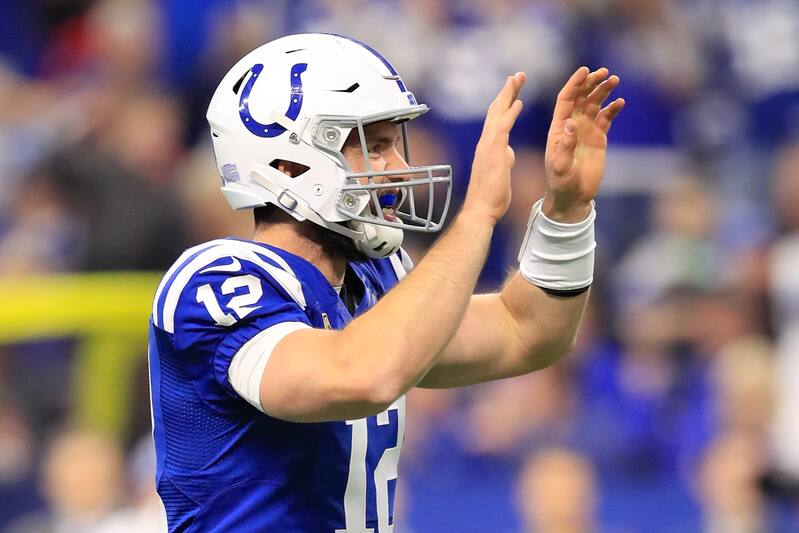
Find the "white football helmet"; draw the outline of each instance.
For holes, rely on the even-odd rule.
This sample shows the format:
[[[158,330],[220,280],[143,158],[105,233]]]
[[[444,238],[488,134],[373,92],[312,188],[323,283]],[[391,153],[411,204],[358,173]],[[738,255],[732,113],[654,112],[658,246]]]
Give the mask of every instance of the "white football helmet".
[[[370,257],[386,257],[400,247],[404,230],[435,232],[442,228],[450,202],[452,173],[449,165],[420,166],[407,169],[373,170],[369,159],[363,126],[387,120],[401,125],[406,161],[409,161],[406,122],[428,112],[428,106],[418,103],[389,62],[368,45],[346,37],[327,34],[299,34],[277,39],[250,52],[229,71],[215,91],[207,113],[223,193],[234,210],[274,204],[301,221],[308,220],[352,239],[359,251]],[[345,141],[352,130],[357,130],[364,155],[364,172],[354,173],[341,152]],[[292,178],[276,168],[278,160],[298,163],[305,170]],[[384,207],[395,207],[397,218],[384,216]],[[437,183],[447,186],[444,201],[436,187]],[[391,176],[402,176],[404,181],[390,181]]]

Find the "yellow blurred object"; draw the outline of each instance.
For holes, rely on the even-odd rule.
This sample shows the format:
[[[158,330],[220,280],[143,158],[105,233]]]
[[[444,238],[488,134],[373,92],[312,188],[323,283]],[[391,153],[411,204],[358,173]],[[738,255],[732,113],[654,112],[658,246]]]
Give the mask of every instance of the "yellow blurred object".
[[[0,308],[0,343],[19,342],[34,339],[81,335],[120,336],[146,338],[148,317],[150,313],[154,293],[162,274],[154,273],[129,273],[125,272],[37,276],[0,279],[0,292],[3,304]]]
[[[162,274],[130,272],[77,274],[19,277],[0,279],[0,292],[3,304],[0,308],[0,344],[27,342],[46,338],[77,337],[80,341],[75,367],[75,418],[77,422],[120,435],[126,430],[129,411],[131,371],[137,359],[146,355],[148,323],[154,293]]]

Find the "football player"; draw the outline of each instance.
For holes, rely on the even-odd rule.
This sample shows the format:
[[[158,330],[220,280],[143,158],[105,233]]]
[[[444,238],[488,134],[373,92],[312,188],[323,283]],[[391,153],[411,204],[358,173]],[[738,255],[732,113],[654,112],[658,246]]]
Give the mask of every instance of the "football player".
[[[393,500],[405,425],[405,394],[413,387],[454,387],[524,374],[547,366],[570,351],[592,283],[594,248],[594,199],[604,170],[607,131],[624,104],[621,98],[601,107],[620,80],[606,70],[577,69],[558,96],[546,149],[547,193],[533,208],[519,258],[520,269],[498,294],[472,295],[494,228],[509,206],[514,155],[508,136],[523,105],[517,97],[526,75],[510,75],[488,110],[463,205],[445,233],[414,268],[401,246],[404,231],[438,232],[444,222],[451,186],[450,166],[408,166],[406,124],[426,112],[385,57],[364,43],[331,34],[302,34],[277,39],[244,56],[222,80],[211,101],[207,116],[224,195],[234,209],[254,209],[256,225],[252,240],[225,238],[188,249],[164,276],[153,302],[149,349],[154,435],[157,452],[157,489],[166,507],[170,531],[384,532],[393,530]]]

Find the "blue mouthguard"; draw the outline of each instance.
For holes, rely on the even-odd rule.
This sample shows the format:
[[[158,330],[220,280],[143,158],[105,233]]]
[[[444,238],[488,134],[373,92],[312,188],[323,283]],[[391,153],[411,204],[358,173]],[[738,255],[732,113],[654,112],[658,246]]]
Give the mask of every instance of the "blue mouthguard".
[[[396,204],[397,198],[397,194],[384,194],[379,199],[381,208],[388,208],[392,207]]]

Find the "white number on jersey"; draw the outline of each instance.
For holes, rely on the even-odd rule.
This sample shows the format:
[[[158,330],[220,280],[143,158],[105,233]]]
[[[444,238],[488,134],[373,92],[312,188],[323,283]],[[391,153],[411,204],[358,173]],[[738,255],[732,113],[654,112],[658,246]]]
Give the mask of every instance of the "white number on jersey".
[[[264,295],[260,280],[254,275],[248,274],[228,278],[221,284],[221,291],[223,295],[232,294],[238,288],[247,288],[246,292],[235,296],[227,303],[227,307],[235,312],[240,320],[259,307],[253,305]],[[232,314],[224,312],[220,306],[210,284],[204,284],[197,289],[196,302],[204,304],[210,315],[219,326],[231,326],[238,320]]]
[[[345,529],[336,530],[336,533],[375,533],[372,528],[366,528],[367,502],[366,492],[367,472],[366,458],[368,446],[368,427],[366,418],[346,422],[352,429],[352,443],[348,478],[344,498]],[[377,425],[389,425],[389,412],[393,410],[397,411],[397,441],[395,446],[384,450],[372,475],[376,491],[375,503],[379,532],[389,533],[393,532],[393,524],[389,525],[389,505],[388,482],[397,478],[397,469],[405,428],[405,395],[383,412],[377,415]]]

